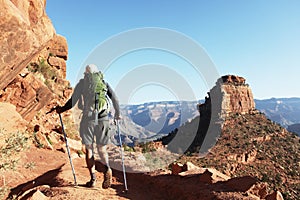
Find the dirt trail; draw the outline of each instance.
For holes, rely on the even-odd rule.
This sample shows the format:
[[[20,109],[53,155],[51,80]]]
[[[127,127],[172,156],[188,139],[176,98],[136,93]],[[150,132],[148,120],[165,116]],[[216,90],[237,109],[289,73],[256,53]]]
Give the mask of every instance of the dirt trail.
[[[67,154],[57,151],[53,151],[42,149],[32,149],[31,147],[30,151],[23,152],[17,166],[16,171],[6,171],[2,176],[2,182],[5,182],[5,186],[12,188],[9,195],[12,196],[17,196],[21,197],[27,191],[33,188],[44,186],[40,190],[51,199],[129,199],[124,197],[119,197],[118,193],[121,193],[123,186],[117,179],[119,178],[114,177],[113,180],[112,188],[105,190],[100,187],[103,180],[103,173],[97,173],[97,177],[98,181],[95,189],[91,189],[82,187],[74,187],[74,181]],[[89,174],[85,164],[84,158],[74,158],[73,163],[75,168],[78,185],[86,183],[89,179]],[[50,186],[48,189],[44,185]]]
[[[21,158],[15,171],[5,171],[2,177],[1,183],[5,182],[5,186],[11,188],[9,195],[10,196],[18,197],[20,199],[26,199],[28,191],[38,189],[50,199],[56,200],[65,199],[87,199],[91,200],[102,199],[164,199],[161,197],[155,198],[158,196],[155,191],[150,192],[149,185],[143,183],[143,179],[134,177],[142,175],[128,174],[128,185],[129,189],[128,193],[124,193],[123,178],[123,174],[117,170],[113,170],[113,178],[112,187],[108,189],[102,189],[101,187],[103,180],[103,173],[99,172],[97,174],[97,183],[95,188],[86,188],[79,185],[82,185],[89,181],[89,174],[85,164],[84,158],[78,158],[73,159],[77,182],[79,186],[74,186],[74,181],[70,165],[67,154],[59,151],[53,151],[35,148],[32,148],[25,152],[21,153]],[[97,162],[97,171],[103,171],[103,166]]]
[[[141,199],[145,200],[158,199],[200,199],[204,200],[219,199],[255,199],[244,194],[258,181],[251,177],[234,178],[229,180],[213,183],[205,182],[201,182],[200,178],[204,174],[196,174],[185,176],[172,175],[168,172],[160,171],[142,174],[127,173],[127,178],[129,192],[124,193],[123,178],[122,172],[113,169],[113,178],[112,187],[108,189],[102,189],[103,173],[97,173],[97,184],[95,188],[86,188],[82,186],[74,186],[74,181],[70,165],[67,154],[54,150],[37,149],[32,147],[32,148],[23,153],[15,171],[5,171],[0,181],[0,187],[4,182],[5,187],[11,188],[8,195],[22,200],[26,199],[39,189],[44,199],[57,200],[88,200],[111,199],[115,200],[132,199]],[[89,174],[85,164],[84,158],[77,157],[73,159],[78,184],[82,185],[89,181]],[[97,171],[102,171],[103,167],[101,163],[97,162]]]

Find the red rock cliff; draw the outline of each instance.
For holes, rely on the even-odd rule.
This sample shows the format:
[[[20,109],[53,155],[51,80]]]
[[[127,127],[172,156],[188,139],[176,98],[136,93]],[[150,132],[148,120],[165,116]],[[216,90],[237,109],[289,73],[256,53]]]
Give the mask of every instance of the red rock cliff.
[[[34,0],[0,0],[0,11],[1,15],[0,22],[0,76],[1,80],[0,85],[0,102],[7,102],[15,105],[17,110],[26,121],[31,121],[38,112],[55,98],[60,97],[66,97],[70,94],[69,82],[65,80],[66,76],[66,61],[68,53],[67,40],[61,36],[56,35],[52,24],[45,12],[45,7],[46,1]]]
[[[0,20],[0,47],[1,45],[0,53],[1,57],[0,58],[0,90],[3,89],[27,66],[34,56],[38,54],[45,46],[49,40],[53,38],[55,31],[50,20],[45,13],[45,1],[35,0],[0,0],[0,11],[1,15]]]

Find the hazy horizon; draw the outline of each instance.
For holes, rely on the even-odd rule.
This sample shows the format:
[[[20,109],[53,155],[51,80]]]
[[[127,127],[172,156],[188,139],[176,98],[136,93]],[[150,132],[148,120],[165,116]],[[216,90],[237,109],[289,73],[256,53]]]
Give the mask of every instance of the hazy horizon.
[[[165,100],[159,101],[139,102],[132,104],[122,104],[122,103],[119,105],[124,106],[133,106],[137,105],[136,106],[144,104],[149,104],[160,103],[177,102],[186,102],[190,103],[197,102],[203,102],[205,101],[204,97],[203,99],[197,100],[183,100],[179,101],[175,100]],[[287,97],[289,98],[284,97],[280,98],[272,97],[271,98],[261,99],[254,98],[254,101],[263,101],[275,99],[278,100],[288,100],[295,99],[300,100],[300,97]]]

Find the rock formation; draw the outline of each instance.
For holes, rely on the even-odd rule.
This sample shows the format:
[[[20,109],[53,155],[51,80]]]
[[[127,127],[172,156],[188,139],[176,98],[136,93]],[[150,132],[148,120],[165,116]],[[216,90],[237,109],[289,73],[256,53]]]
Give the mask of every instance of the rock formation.
[[[31,120],[38,111],[46,104],[48,100],[53,98],[51,91],[37,79],[31,74],[27,74],[27,75],[23,77],[19,74],[5,89],[1,96],[2,96],[1,101],[8,102],[16,106],[16,109],[21,115],[25,120]]]
[[[245,83],[245,79],[241,77],[230,75],[226,75],[228,76],[221,76],[222,82],[219,78],[216,88],[211,89],[213,90],[217,89],[218,90],[220,89],[223,97],[222,104],[222,108],[223,114],[227,115],[231,113],[236,113],[245,114],[250,112],[254,110],[255,109],[255,105],[252,92],[250,87],[246,84]]]
[[[64,98],[70,94],[68,90],[69,82],[65,80],[66,76],[66,61],[68,53],[68,49],[66,39],[61,36],[56,35],[52,24],[45,12],[45,1],[33,0],[28,1],[20,0],[8,1],[10,0],[1,0],[0,43],[1,47],[0,67],[1,65],[0,75],[1,79],[0,88],[0,101],[13,104],[24,119],[29,121],[57,95]]]
[[[255,105],[252,93],[250,87],[245,83],[245,79],[241,77],[233,75],[226,75],[218,79],[215,86],[208,92],[208,97],[205,98],[205,102],[197,105],[200,115],[200,116],[180,127],[172,132],[167,136],[161,139],[164,145],[168,144],[168,148],[172,151],[177,152],[188,151],[193,152],[201,150],[201,153],[206,153],[216,142],[221,132],[224,119],[232,114],[244,114],[253,112],[255,109]],[[246,154],[241,159],[244,163],[251,159],[251,155],[248,159],[248,154]]]
[[[214,101],[214,106],[220,113],[221,117],[225,117],[231,114],[237,113],[241,114],[245,114],[250,112],[255,109],[255,103],[253,97],[251,89],[245,82],[245,78],[233,75],[225,75],[218,79],[216,85],[212,88],[208,94],[210,96],[206,100],[204,104],[198,105],[199,111],[202,116],[206,116],[208,112],[211,112],[212,107],[211,102]]]
[[[53,26],[45,11],[46,1],[36,0],[0,0],[0,11],[1,15],[0,22],[0,76],[1,80],[0,85],[0,101],[2,108],[6,105],[11,104],[20,115],[23,120],[22,124],[30,133],[34,133],[37,146],[53,149],[50,143],[54,144],[60,142],[60,133],[58,116],[54,114],[46,115],[46,112],[58,104],[65,102],[72,92],[69,81],[66,80],[66,61],[68,57],[68,46],[65,38],[56,34]],[[70,132],[74,133],[76,128],[72,118],[68,112],[63,116],[66,121],[66,125]],[[11,123],[3,123],[3,129],[8,130]],[[13,120],[6,116],[1,116],[6,120]],[[4,141],[5,137],[0,139]]]
[[[1,5],[0,10],[1,16],[0,27],[0,44],[1,48],[0,53],[1,56],[0,61],[0,77],[1,81],[0,86],[0,90],[4,89],[8,84],[12,82],[15,78],[30,62],[45,46],[49,40],[53,38],[55,31],[50,20],[45,13],[45,1],[35,0],[1,0]]]

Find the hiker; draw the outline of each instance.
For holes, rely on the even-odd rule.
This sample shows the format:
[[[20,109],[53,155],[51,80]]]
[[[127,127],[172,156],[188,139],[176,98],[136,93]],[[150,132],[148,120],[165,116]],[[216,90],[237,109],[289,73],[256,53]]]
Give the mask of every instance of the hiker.
[[[86,163],[91,177],[90,181],[86,183],[86,187],[94,187],[96,183],[94,149],[94,138],[96,138],[96,145],[99,156],[105,166],[104,179],[102,186],[105,190],[111,186],[112,178],[112,171],[109,165],[109,160],[107,150],[107,145],[110,141],[108,114],[108,103],[106,98],[106,94],[111,99],[115,111],[114,120],[120,120],[119,102],[112,88],[103,79],[103,74],[97,70],[97,66],[93,64],[88,64],[85,69],[84,78],[80,79],[78,84],[75,86],[74,91],[71,97],[63,107],[59,106],[55,109],[58,114],[70,109],[78,102],[78,107],[83,110],[82,118],[80,124],[80,135],[85,149]]]

